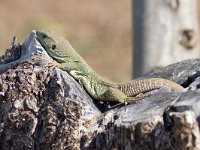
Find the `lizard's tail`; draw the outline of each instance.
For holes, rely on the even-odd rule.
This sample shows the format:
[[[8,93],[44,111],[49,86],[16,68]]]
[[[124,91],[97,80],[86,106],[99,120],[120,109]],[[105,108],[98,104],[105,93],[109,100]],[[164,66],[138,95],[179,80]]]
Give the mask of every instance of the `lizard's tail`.
[[[132,82],[128,83],[126,83],[118,84],[118,87],[120,91],[121,91],[129,97],[135,96],[141,93],[144,93],[152,90],[157,89],[164,87],[168,87],[171,88],[172,91],[182,91],[184,88],[178,84],[172,81],[166,79],[158,78],[147,78],[149,79],[136,80]]]

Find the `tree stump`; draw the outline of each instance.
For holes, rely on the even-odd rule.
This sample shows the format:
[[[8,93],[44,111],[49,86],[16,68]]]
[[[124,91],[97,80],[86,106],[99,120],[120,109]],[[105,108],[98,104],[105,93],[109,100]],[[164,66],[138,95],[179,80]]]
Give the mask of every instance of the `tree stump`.
[[[165,88],[156,91],[149,97],[143,99],[135,103],[127,105],[121,104],[100,102],[93,100],[83,88],[66,72],[58,68],[48,67],[48,63],[52,60],[45,51],[35,39],[35,34],[32,32],[22,45],[14,42],[4,57],[1,58],[0,71],[0,117],[1,121],[0,126],[0,149],[61,149],[144,149],[200,149],[199,119],[200,109],[200,93],[198,89],[200,84],[200,59],[195,59],[183,61],[152,72],[140,78],[159,77],[169,79],[182,85],[186,88],[181,92],[173,92],[169,89]]]

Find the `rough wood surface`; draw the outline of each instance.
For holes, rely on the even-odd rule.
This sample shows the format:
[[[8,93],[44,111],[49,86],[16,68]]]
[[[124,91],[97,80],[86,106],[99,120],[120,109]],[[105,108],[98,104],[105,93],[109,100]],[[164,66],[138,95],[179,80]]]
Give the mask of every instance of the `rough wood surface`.
[[[34,38],[33,32],[22,45],[11,46],[11,51],[20,50],[19,57],[10,61],[4,57],[5,61],[0,64],[0,120],[0,149],[96,149],[200,149],[199,117],[200,113],[200,93],[198,89],[200,82],[199,76],[200,68],[200,60],[198,59],[184,61],[153,72],[143,77],[161,77],[169,79],[185,86],[185,91],[178,93],[172,92],[167,87],[153,92],[152,96],[148,97],[133,104],[128,105],[109,103],[104,104],[100,102],[93,101],[81,86],[70,76],[66,72],[56,68],[48,68],[47,65],[52,60]]]

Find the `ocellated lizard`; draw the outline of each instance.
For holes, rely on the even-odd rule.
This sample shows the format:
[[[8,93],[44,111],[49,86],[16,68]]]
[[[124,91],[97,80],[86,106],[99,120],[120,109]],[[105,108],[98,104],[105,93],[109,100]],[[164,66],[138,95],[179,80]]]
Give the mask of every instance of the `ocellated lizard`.
[[[147,92],[151,90],[158,89],[164,87],[170,87],[174,91],[179,91],[183,90],[183,87],[176,83],[166,79],[158,78],[151,78],[139,80],[135,80],[129,83],[118,83],[105,80],[96,73],[82,58],[72,47],[69,42],[62,37],[53,32],[35,31],[36,38],[49,55],[51,57],[56,61],[53,65],[58,67],[67,72],[82,85],[91,96],[93,98],[97,100],[104,101],[129,102],[127,103],[133,102],[138,99],[137,95]]]

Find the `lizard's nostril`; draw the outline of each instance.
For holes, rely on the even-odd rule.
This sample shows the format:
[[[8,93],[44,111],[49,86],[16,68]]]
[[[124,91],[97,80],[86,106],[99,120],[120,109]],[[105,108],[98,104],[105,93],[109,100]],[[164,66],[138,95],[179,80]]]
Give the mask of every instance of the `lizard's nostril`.
[[[46,38],[47,38],[47,34],[46,36],[45,34],[41,37]]]

